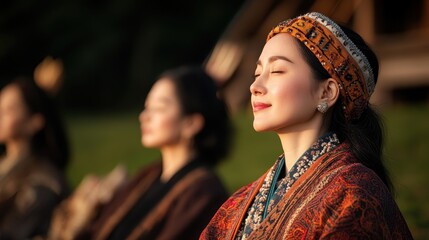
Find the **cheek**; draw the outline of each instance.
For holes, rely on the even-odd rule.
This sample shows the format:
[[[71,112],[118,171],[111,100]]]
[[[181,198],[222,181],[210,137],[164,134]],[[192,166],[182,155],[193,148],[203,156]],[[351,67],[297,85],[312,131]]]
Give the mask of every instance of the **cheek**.
[[[157,126],[159,132],[163,133],[164,136],[173,135],[177,131],[178,127],[177,127],[178,125],[177,120],[173,118],[166,118],[168,119],[164,119],[160,120]]]
[[[177,140],[180,136],[178,119],[172,116],[168,116],[158,115],[159,116],[154,116],[150,118],[150,120],[142,122],[143,127],[144,131],[142,135],[142,143],[147,147],[156,147],[154,148],[160,147],[164,145],[169,144]]]
[[[278,87],[273,93],[277,96],[277,100],[281,102],[283,106],[284,105],[301,106],[307,102],[310,99],[311,95],[310,88],[306,82],[301,79],[291,81],[284,84]]]
[[[315,109],[314,99],[312,85],[306,79],[302,79],[302,78],[291,81],[284,85],[278,91],[276,97],[276,107],[275,112],[279,113],[275,117],[278,121],[279,126],[283,126],[296,124],[302,122],[306,122],[314,115]]]
[[[154,119],[154,126],[160,131],[168,133],[169,132],[178,128],[179,121],[179,117],[174,113],[164,113],[166,114],[161,114],[155,118]]]
[[[23,135],[24,131],[24,121],[21,119],[10,117],[3,117],[0,121],[0,139],[1,141],[5,141],[16,138]]]

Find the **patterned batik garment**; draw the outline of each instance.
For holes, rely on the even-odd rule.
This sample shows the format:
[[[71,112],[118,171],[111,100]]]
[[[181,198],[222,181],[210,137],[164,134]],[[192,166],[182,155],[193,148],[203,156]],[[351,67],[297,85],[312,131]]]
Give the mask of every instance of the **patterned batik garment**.
[[[277,181],[284,156],[280,156],[272,168],[256,181],[236,191],[221,207],[201,234],[199,239],[226,239],[230,240],[243,239],[333,239],[412,239],[410,231],[389,190],[377,175],[370,169],[361,164],[353,155],[347,142],[339,144],[335,134],[330,134],[318,140],[303,155],[283,178]],[[274,182],[276,188],[270,188]]]
[[[247,217],[242,227],[237,235],[236,239],[246,240],[251,232],[259,226],[261,222],[265,217],[279,201],[284,194],[288,191],[293,184],[312,164],[316,160],[322,155],[329,152],[340,144],[336,134],[330,133],[316,141],[297,161],[287,173],[285,177],[281,179],[278,178],[285,170],[285,161],[283,153],[279,158],[266,176],[263,184],[255,198],[251,208],[249,209]]]

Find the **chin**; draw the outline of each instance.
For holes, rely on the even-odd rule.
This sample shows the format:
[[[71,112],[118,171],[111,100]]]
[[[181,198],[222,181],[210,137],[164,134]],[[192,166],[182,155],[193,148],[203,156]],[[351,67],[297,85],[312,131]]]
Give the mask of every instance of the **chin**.
[[[153,141],[146,139],[143,138],[141,141],[142,145],[143,146],[147,148],[152,148],[156,146],[156,145]]]
[[[258,123],[254,121],[253,123],[253,127],[256,132],[264,132],[269,130],[266,128],[267,127],[261,124],[258,124]]]

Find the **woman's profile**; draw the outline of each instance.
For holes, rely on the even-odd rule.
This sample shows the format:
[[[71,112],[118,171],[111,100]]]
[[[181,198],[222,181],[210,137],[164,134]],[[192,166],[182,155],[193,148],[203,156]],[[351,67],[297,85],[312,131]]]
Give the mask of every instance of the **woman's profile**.
[[[34,81],[28,79],[20,78],[12,81],[2,88],[0,95],[0,143],[4,145],[4,151],[0,157],[0,239],[26,239],[36,237],[45,237],[48,231],[51,215],[55,207],[68,195],[69,191],[65,170],[69,159],[68,141],[62,121],[52,98],[41,88],[36,85]]]
[[[258,132],[273,131],[279,136],[283,151],[270,169],[256,181],[238,190],[223,204],[201,235],[199,239],[412,239],[409,229],[391,193],[391,184],[382,160],[383,129],[378,115],[369,103],[369,99],[374,90],[378,75],[378,58],[358,34],[337,24],[327,17],[317,12],[312,12],[280,23],[270,32],[256,65],[255,78],[250,87],[252,107],[254,116],[253,127]]]
[[[161,159],[143,167],[119,190],[113,195],[113,199],[103,207],[97,217],[77,235],[76,239],[196,239],[219,207],[228,198],[228,193],[221,180],[217,175],[214,168],[229,152],[231,141],[232,127],[225,103],[218,97],[216,84],[206,73],[201,66],[183,66],[164,71],[153,85],[146,98],[143,111],[139,115],[142,145],[147,148],[160,149]]]

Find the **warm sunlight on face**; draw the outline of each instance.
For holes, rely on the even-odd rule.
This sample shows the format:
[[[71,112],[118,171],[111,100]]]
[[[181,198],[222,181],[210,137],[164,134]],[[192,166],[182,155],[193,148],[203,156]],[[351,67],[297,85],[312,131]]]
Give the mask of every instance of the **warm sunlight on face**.
[[[301,54],[296,41],[293,37],[287,34],[278,34],[269,40],[265,45],[257,63],[255,74],[255,80],[250,87],[252,104],[254,116],[253,126],[256,131],[273,131],[280,133],[295,131],[299,131],[306,127],[306,123],[314,117],[318,100],[315,93],[316,90],[315,85],[317,83],[312,74],[311,69]]]
[[[160,148],[169,145],[176,144],[180,140],[181,124],[182,117],[179,100],[175,91],[175,87],[171,80],[164,78],[166,79],[161,79],[156,82],[150,91],[146,99],[145,108],[139,116],[142,134],[142,142],[143,146],[151,148]]]
[[[20,138],[24,138],[28,137],[25,130],[29,117],[22,95],[18,87],[14,85],[7,85],[0,93],[0,143],[5,143],[11,140],[15,140]]]

